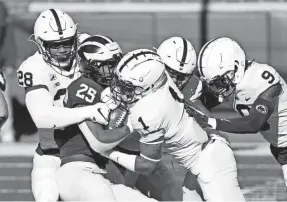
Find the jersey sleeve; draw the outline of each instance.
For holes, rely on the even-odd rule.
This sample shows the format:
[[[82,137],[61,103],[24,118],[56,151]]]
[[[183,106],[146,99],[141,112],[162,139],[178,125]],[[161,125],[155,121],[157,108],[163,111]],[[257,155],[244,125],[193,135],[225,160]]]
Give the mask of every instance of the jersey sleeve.
[[[256,91],[261,93],[268,89],[269,87],[274,85],[280,83],[280,76],[278,72],[272,67],[268,65],[262,64],[258,64],[256,65],[261,65],[257,67],[257,73],[253,84],[254,84],[253,87],[256,88]],[[253,66],[249,67],[252,68],[252,67]]]
[[[40,66],[38,68],[36,62],[32,62],[32,60],[30,59],[25,60],[18,69],[17,72],[17,77],[19,86],[25,88],[29,88],[29,91],[34,89],[43,88],[47,89],[48,91],[47,82],[47,77],[49,76],[47,72],[45,75],[45,73]]]
[[[162,121],[155,116],[156,112],[153,112],[153,115],[150,116],[148,111],[152,112],[150,111],[152,110],[144,110],[146,111],[141,110],[142,113],[138,113],[132,114],[131,119],[132,125],[135,131],[139,133],[141,137],[140,138],[140,156],[150,161],[152,161],[157,162],[161,160],[162,152],[162,146],[164,139],[165,131],[162,127],[160,123]]]
[[[92,80],[84,77],[81,77],[71,83],[68,88],[64,99],[64,106],[69,108],[73,108],[82,106],[91,105],[95,104],[100,101],[100,98],[102,90],[103,90],[101,86]]]
[[[198,99],[199,99],[202,94],[203,87],[202,84],[201,80],[196,76],[194,75],[193,74],[189,81],[186,85],[182,90],[182,92],[184,96],[186,102],[194,102]]]
[[[135,113],[132,111],[131,115],[131,119],[132,125],[135,131],[139,132],[141,136],[140,141],[141,142],[147,144],[149,144],[162,143],[164,139],[165,131],[162,126],[162,121],[160,116],[156,115],[157,114],[155,110],[149,110],[153,108],[151,108],[144,110],[143,111],[143,107],[139,112],[140,113]]]

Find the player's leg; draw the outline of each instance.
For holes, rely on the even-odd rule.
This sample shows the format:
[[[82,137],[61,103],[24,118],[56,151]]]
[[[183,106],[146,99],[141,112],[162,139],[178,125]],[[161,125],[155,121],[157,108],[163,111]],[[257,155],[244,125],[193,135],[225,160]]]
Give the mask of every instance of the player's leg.
[[[277,161],[281,166],[283,172],[284,182],[285,180],[285,185],[287,188],[287,147],[276,147],[270,144],[270,149],[272,154]]]
[[[196,196],[200,198],[197,198],[197,202],[199,199],[202,200],[204,199],[202,191],[200,186],[197,180],[197,177],[190,172],[187,172],[184,179],[183,186],[183,190],[185,190],[185,189],[190,191],[197,194],[192,194],[194,195],[198,195]]]
[[[13,109],[11,93],[11,89],[10,82],[7,82],[6,84],[6,88],[4,92],[4,96],[7,103],[9,114],[8,118],[4,124],[1,129],[1,138],[2,142],[6,143],[10,143],[15,141],[15,130],[13,124],[14,120],[13,113]]]
[[[160,201],[182,201],[183,197],[182,186],[180,182],[176,180],[175,171],[171,169],[169,169],[162,161],[158,163],[158,167],[154,170],[154,172],[147,176],[144,176],[140,175],[138,179],[136,184],[136,188],[146,195],[147,195]]]
[[[111,185],[114,195],[116,199],[116,201],[123,201],[121,202],[128,201],[144,201],[155,202],[156,200],[152,198],[150,198],[146,196],[139,191],[126,186],[121,184],[117,184],[115,185]]]
[[[204,198],[208,201],[245,201],[243,194],[239,186],[237,176],[237,169],[236,162],[234,157],[233,152],[229,146],[224,142],[220,140],[211,140],[212,142],[207,145],[202,151],[192,171],[196,175],[198,176],[198,181],[200,185],[203,192]]]
[[[33,163],[33,168],[31,174],[32,191],[35,199],[35,201],[52,201],[56,202],[59,198],[59,194],[56,177],[56,172],[57,170],[60,166],[60,158],[54,156],[46,155],[40,155],[36,153],[34,154]]]
[[[70,162],[65,164],[58,170],[57,174],[57,178],[59,189],[61,199],[65,201],[116,201],[113,192],[111,188],[111,184],[108,180],[103,177],[104,171],[99,169],[97,165],[87,162],[82,162],[79,161],[75,162]]]
[[[107,166],[107,173],[105,176],[111,183],[116,184],[124,184],[124,185],[129,187],[134,188],[139,174],[128,170],[122,166],[115,162],[110,161],[108,165]]]

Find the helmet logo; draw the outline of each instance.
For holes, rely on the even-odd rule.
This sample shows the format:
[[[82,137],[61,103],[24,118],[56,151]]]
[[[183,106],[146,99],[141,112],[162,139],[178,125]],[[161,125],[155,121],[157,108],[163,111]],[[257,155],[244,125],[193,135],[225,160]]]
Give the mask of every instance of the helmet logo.
[[[143,77],[140,77],[139,80],[141,82],[143,82]]]
[[[256,108],[257,111],[263,114],[267,114],[268,112],[268,108],[264,105],[257,105]]]
[[[223,68],[222,61],[223,63],[222,57],[222,53],[220,53],[221,61],[220,65],[219,63],[219,68],[222,69]]]

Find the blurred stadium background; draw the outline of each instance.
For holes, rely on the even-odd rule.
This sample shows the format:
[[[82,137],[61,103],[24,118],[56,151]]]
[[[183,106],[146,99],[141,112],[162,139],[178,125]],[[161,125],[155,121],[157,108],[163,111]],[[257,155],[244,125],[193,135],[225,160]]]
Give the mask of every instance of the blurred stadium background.
[[[28,41],[28,37],[33,33],[33,25],[36,18],[42,10],[53,7],[62,9],[70,14],[79,25],[79,31],[110,36],[119,43],[124,52],[137,48],[148,48],[157,47],[165,38],[176,35],[185,37],[190,40],[198,52],[203,41],[220,36],[228,36],[234,38],[243,46],[250,60],[254,59],[259,62],[270,64],[278,70],[285,79],[287,79],[287,71],[286,67],[287,61],[287,0],[210,0],[207,8],[202,6],[207,0],[5,0],[4,2],[9,10],[17,51],[16,69],[21,62],[36,51],[36,46]],[[33,200],[30,187],[30,175],[32,156],[38,140],[36,130],[24,105],[24,92],[17,84],[15,69],[7,81],[10,87],[13,104],[14,127],[18,143],[0,144],[0,201],[22,201]],[[233,135],[229,135],[238,161],[239,179],[247,200],[266,201],[287,201],[287,194],[280,168],[269,152],[269,146],[259,134]],[[231,102],[215,109],[214,114],[223,117],[237,116],[231,109]],[[182,180],[184,171],[180,168],[178,172],[178,179]],[[166,157],[166,161],[170,166],[170,158]]]

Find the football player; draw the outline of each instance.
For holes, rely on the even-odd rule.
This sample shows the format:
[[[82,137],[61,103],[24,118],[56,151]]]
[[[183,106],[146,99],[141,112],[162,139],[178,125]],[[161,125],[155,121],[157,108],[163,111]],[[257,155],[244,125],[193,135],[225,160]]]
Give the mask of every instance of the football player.
[[[49,9],[42,12],[36,20],[34,27],[34,33],[30,38],[38,47],[38,51],[23,62],[17,71],[18,81],[19,85],[25,89],[25,101],[29,112],[34,122],[38,129],[40,141],[34,155],[32,174],[31,172],[32,191],[36,201],[57,201],[59,194],[56,179],[56,171],[60,166],[59,149],[54,140],[54,133],[69,125],[81,122],[85,120],[93,120],[103,124],[107,124],[107,117],[103,117],[99,111],[103,105],[90,106],[72,109],[62,107],[66,89],[71,82],[78,78],[81,74],[77,65],[76,54],[78,37],[77,30],[77,26],[69,15],[62,11],[57,9]]]
[[[3,93],[4,93],[6,85],[6,81],[2,72],[0,72],[0,128],[1,128],[8,118],[9,114],[8,110],[8,106],[5,98]]]
[[[182,37],[178,37],[174,36],[163,41],[156,50],[158,55],[162,58],[167,72],[184,96],[184,101],[195,107],[205,114],[210,115],[210,113],[202,104],[199,98],[201,97],[202,91],[202,83],[199,78],[195,75],[193,73],[195,69],[197,56],[194,48],[190,41]],[[191,190],[196,190],[203,199],[202,192],[195,176],[189,172],[187,172],[184,182],[184,186]]]
[[[165,142],[168,152],[175,157],[181,165],[197,176],[205,197],[206,201],[226,201],[237,200],[244,201],[244,197],[238,185],[236,164],[232,150],[222,139],[214,139],[215,135],[208,135],[191,116],[190,118],[184,108],[183,96],[170,77],[165,71],[165,66],[159,55],[152,51],[147,49],[139,49],[127,53],[116,67],[115,76],[111,84],[111,91],[115,99],[127,105],[130,109],[130,117],[133,129],[137,131],[141,134],[140,145],[141,151],[140,155],[130,155],[114,150],[110,150],[104,153],[105,156],[117,162],[132,171],[147,175],[154,171],[161,159],[163,142]]]
[[[133,130],[129,124],[121,125],[122,121],[117,118],[124,120],[124,114],[127,115],[127,111],[123,111],[123,116],[115,117],[111,115],[110,119],[113,119],[114,123],[110,120],[109,128],[106,128],[99,124],[89,121],[69,126],[60,132],[56,134],[55,139],[60,148],[61,166],[57,174],[58,183],[61,199],[65,201],[132,201],[136,200],[143,201],[155,201],[137,191],[123,185],[114,185],[104,177],[106,170],[106,166],[109,160],[99,154],[99,153],[115,146],[115,144],[127,136]],[[64,101],[64,106],[70,108],[75,108],[100,103],[103,86],[107,86],[112,77],[112,73],[116,65],[122,57],[122,52],[118,44],[108,37],[99,35],[95,35],[87,38],[80,44],[78,51],[81,66],[83,71],[83,75],[71,83],[68,87]]]
[[[122,56],[121,50],[117,43],[105,36],[98,36],[92,36],[84,40],[79,48],[78,53],[83,71],[83,75],[91,79],[103,88],[109,87],[112,77],[112,73]],[[120,167],[125,178],[125,184],[134,187],[136,183],[136,188],[145,194],[149,191],[150,192],[149,196],[158,200],[167,201],[182,201],[182,192],[181,185],[176,180],[174,174],[166,165],[161,162],[152,174],[145,178],[141,176],[137,181],[138,175],[133,172],[124,170]],[[118,144],[117,149],[129,154],[138,154],[140,151],[139,136],[141,135],[133,133],[126,138],[121,142],[114,142]],[[109,88],[107,88],[102,94],[102,99],[104,102],[106,93],[108,95]],[[76,95],[68,90],[69,96]],[[68,88],[72,88],[75,82]],[[78,85],[73,89],[79,89]],[[84,82],[77,81],[77,82],[83,84]],[[107,137],[112,137],[111,135],[107,135]],[[97,92],[96,94],[101,94]]]
[[[198,60],[198,67],[201,78],[209,89],[210,92],[221,101],[226,99],[234,94],[234,102],[233,106],[235,111],[243,117],[228,119],[222,119],[208,118],[203,116],[199,116],[198,122],[205,126],[222,131],[234,133],[255,133],[260,132],[263,136],[270,144],[270,148],[271,152],[282,168],[286,186],[287,186],[287,162],[286,153],[287,149],[286,110],[287,102],[286,83],[284,80],[274,68],[266,64],[261,64],[254,61],[247,61],[245,52],[237,42],[232,39],[226,37],[222,37],[208,41],[200,52]]]
[[[180,37],[172,37],[165,40],[161,43],[157,49],[157,52],[161,57],[165,65],[165,68],[174,82],[181,91],[184,96],[185,102],[197,107],[200,111],[207,115],[211,116],[211,114],[205,107],[200,100],[203,90],[203,86],[201,80],[195,75],[193,73],[195,69],[197,56],[194,48],[190,41],[184,38]]]

